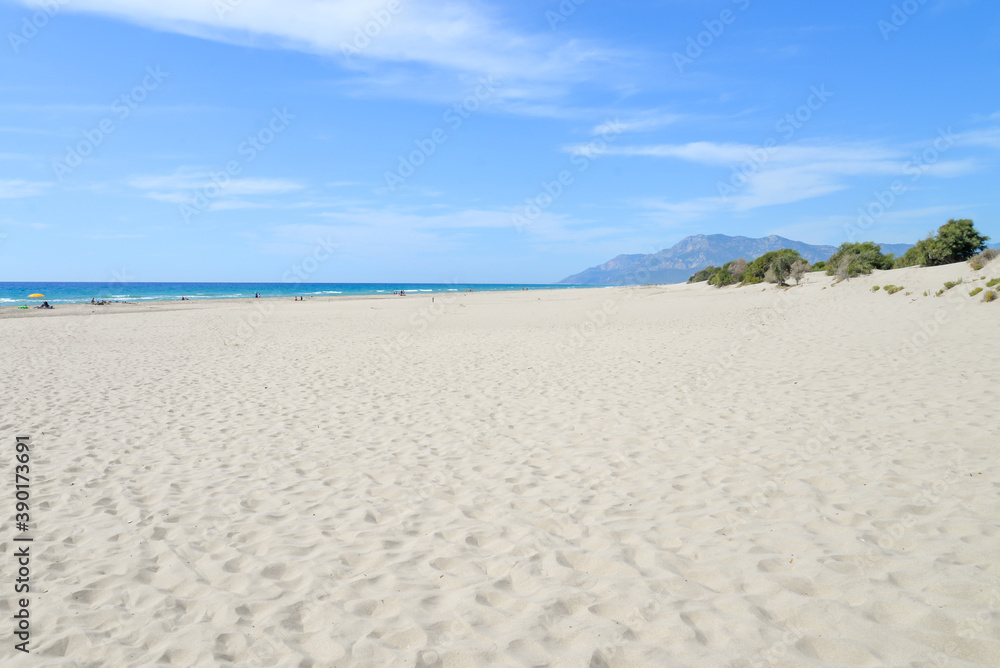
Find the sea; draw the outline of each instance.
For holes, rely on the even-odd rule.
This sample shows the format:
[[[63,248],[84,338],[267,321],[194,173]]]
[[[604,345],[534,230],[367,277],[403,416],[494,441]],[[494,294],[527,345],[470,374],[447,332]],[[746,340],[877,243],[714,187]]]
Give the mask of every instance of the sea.
[[[404,291],[408,294],[454,293],[467,291],[482,292],[564,289],[581,286],[534,284],[442,284],[408,283],[211,283],[185,282],[129,282],[111,283],[89,282],[0,282],[0,305],[34,306],[46,301],[51,305],[75,303],[89,303],[92,299],[140,303],[145,302],[179,300],[183,297],[192,300],[253,298],[256,293],[263,298],[321,297],[378,295],[391,295],[395,292]],[[28,297],[37,293],[44,297]]]

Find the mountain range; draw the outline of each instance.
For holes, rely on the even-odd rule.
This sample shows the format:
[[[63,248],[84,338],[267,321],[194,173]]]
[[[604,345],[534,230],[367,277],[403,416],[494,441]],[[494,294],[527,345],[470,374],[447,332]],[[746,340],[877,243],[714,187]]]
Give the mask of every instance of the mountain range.
[[[770,251],[786,248],[797,250],[803,257],[811,262],[826,260],[837,250],[834,246],[813,245],[773,235],[761,238],[753,238],[717,234],[688,236],[672,247],[653,254],[634,254],[620,255],[604,263],[563,279],[560,284],[587,285],[623,285],[679,283],[687,281],[695,272],[710,265],[720,266],[726,262],[740,258],[750,261]],[[913,244],[881,244],[883,253],[903,254]]]

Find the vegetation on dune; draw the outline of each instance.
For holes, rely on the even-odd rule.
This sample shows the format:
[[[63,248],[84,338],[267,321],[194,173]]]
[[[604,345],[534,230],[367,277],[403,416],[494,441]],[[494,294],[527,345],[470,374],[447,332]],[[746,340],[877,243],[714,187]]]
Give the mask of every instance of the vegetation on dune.
[[[797,261],[806,262],[797,251],[790,249],[782,249],[764,254],[748,264],[743,274],[742,283],[746,284],[759,283],[765,281],[775,283],[779,285],[786,285],[785,281],[790,277],[793,264]]]
[[[969,292],[969,296],[972,297],[976,296],[978,294],[983,291],[983,287],[976,287],[976,288]]]
[[[748,285],[769,282],[784,286],[789,278],[795,279],[797,284],[811,267],[796,250],[789,249],[768,252],[749,263],[743,258],[728,262],[720,267],[710,266],[697,272],[689,279],[690,283],[705,281],[717,287],[737,284]]]
[[[984,249],[989,237],[980,234],[975,228],[972,219],[951,219],[939,228],[937,234],[919,241],[894,263],[897,268],[912,266],[935,266],[968,260]]]
[[[973,256],[970,260],[970,265],[974,270],[978,271],[982,269],[991,261],[1000,255],[1000,249],[992,248],[988,248]]]
[[[799,284],[804,275],[813,269],[809,263],[803,259],[799,259],[792,263],[790,271],[790,275],[795,281],[797,285]]]
[[[883,253],[880,245],[870,241],[843,243],[829,259],[811,265],[796,251],[788,248],[766,253],[750,262],[740,259],[728,262],[720,267],[710,266],[700,270],[689,278],[688,283],[707,281],[712,286],[749,285],[767,282],[786,288],[791,278],[798,284],[807,272],[822,270],[837,279],[834,283],[874,271],[913,266],[933,266],[969,260],[974,270],[980,270],[993,259],[1000,256],[1000,249],[986,249],[986,241],[990,238],[976,231],[972,219],[952,219],[938,228],[937,233],[919,241],[901,257]],[[892,295],[904,288],[892,285],[872,287],[872,292],[883,290]],[[961,283],[961,280],[945,283],[945,287],[937,292],[937,296]],[[999,277],[987,283],[988,288],[1000,283]]]
[[[844,243],[837,250],[825,263],[826,275],[836,276],[841,280],[864,274],[869,274],[876,269],[884,270],[893,268],[895,257],[891,254],[882,254],[880,245],[870,242]]]
[[[994,290],[990,290],[985,293],[982,302],[991,302],[997,299],[997,295]]]
[[[710,264],[709,266],[697,272],[689,278],[688,283],[694,283],[703,282],[708,280],[720,269]]]

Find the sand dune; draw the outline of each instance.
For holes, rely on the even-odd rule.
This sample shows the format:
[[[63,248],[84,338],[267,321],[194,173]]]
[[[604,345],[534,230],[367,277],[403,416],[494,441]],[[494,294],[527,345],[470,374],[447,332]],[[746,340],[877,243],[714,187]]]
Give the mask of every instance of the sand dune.
[[[967,291],[1000,274],[1000,259],[977,274],[964,265],[883,272],[836,285],[817,273],[789,291],[760,286],[719,290],[702,285],[342,300],[228,302],[61,308],[47,314],[1,311],[0,439],[32,435],[36,543],[32,657],[14,651],[9,635],[0,648],[0,661],[10,665],[457,666],[1000,666],[1000,471],[998,463],[996,368],[1000,302],[986,305]],[[12,581],[12,542],[4,543],[0,577]],[[922,296],[959,277],[966,282],[941,297]],[[906,287],[892,296],[869,288],[889,282]],[[14,601],[0,596],[0,612],[9,617]]]

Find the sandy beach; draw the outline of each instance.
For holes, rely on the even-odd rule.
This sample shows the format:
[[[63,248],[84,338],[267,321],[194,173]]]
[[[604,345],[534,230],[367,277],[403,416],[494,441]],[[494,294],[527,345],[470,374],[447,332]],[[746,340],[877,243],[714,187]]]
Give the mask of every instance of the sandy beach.
[[[346,299],[260,300],[62,307],[45,313],[0,309],[0,430],[7,474],[0,610],[8,620],[0,655],[3,665],[74,666],[1000,666],[1000,468],[997,455],[997,336],[1000,306],[967,293],[1000,274],[1000,259],[976,273],[967,264],[886,271],[840,283],[816,272],[788,291],[769,286],[718,289],[697,285]],[[18,434],[31,438],[31,655],[14,650],[13,445]],[[892,283],[906,289],[891,295],[870,288]],[[945,280],[964,283],[935,298]]]

